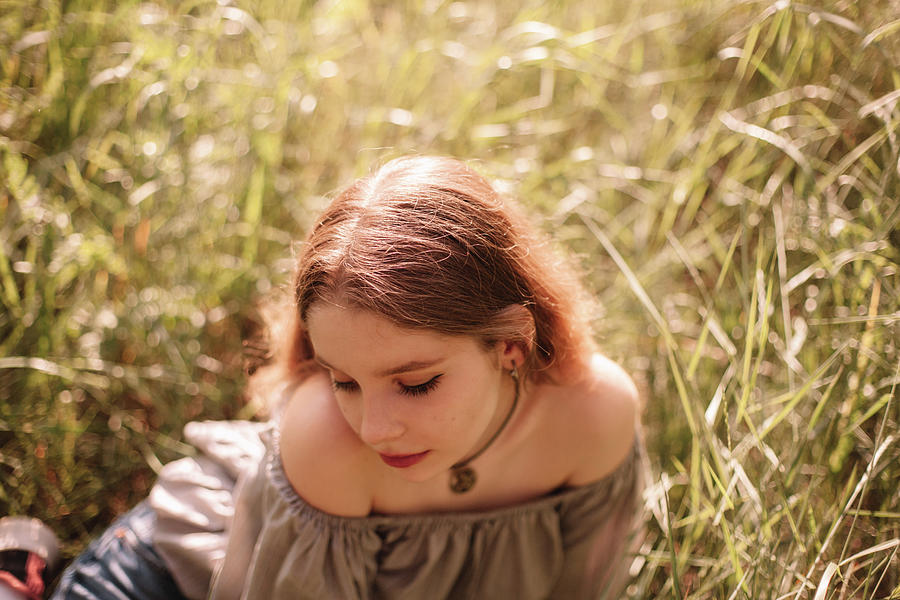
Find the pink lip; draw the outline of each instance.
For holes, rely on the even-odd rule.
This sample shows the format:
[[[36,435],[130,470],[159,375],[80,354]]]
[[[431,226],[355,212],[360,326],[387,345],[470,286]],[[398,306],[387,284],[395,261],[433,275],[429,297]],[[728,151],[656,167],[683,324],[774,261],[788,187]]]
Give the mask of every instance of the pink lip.
[[[423,460],[430,451],[425,451],[416,454],[400,455],[395,455],[379,454],[380,458],[388,465],[395,468],[407,468],[412,466]]]

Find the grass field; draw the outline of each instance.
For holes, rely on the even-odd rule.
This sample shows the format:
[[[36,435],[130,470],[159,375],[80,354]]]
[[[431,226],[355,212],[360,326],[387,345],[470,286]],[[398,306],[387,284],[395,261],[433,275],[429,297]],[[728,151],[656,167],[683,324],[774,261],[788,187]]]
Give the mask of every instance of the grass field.
[[[374,165],[407,152],[465,157],[529,206],[565,249],[577,254],[597,301],[596,326],[602,348],[625,366],[641,386],[652,479],[647,493],[648,531],[628,592],[635,598],[900,599],[900,419],[898,334],[900,278],[900,5],[896,0],[792,2],[702,0],[613,2],[249,1],[137,2],[0,0],[0,513],[38,515],[57,530],[70,557],[118,514],[146,495],[160,466],[190,450],[179,441],[182,424],[192,419],[252,417],[256,409],[243,398],[247,339],[257,328],[256,301],[288,278],[291,247],[332,192]]]

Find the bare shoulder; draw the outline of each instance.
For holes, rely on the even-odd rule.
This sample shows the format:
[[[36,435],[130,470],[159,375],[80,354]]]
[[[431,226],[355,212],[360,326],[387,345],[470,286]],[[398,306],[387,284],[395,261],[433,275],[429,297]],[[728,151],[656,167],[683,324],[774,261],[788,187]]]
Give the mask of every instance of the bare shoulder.
[[[286,476],[294,489],[308,504],[325,512],[345,516],[361,516],[369,513],[371,506],[371,494],[366,493],[367,486],[363,485],[368,457],[363,447],[343,418],[333,399],[333,390],[328,376],[322,373],[312,376],[300,384],[286,405],[280,424],[280,453]]]
[[[577,462],[569,485],[583,485],[599,479],[615,470],[630,453],[634,443],[639,409],[638,392],[632,380],[620,366],[605,356],[597,354],[592,357],[590,375],[572,389],[569,397],[565,428],[572,434],[570,439],[574,447],[570,449]]]

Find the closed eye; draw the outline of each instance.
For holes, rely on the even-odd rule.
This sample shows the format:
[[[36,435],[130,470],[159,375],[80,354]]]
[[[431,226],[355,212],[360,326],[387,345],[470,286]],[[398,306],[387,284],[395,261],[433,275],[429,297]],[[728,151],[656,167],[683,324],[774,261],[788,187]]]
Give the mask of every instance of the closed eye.
[[[411,386],[400,384],[401,393],[411,396],[416,396],[425,395],[435,389],[442,375],[436,375],[435,377],[421,384]]]
[[[358,387],[357,383],[351,380],[349,381],[340,381],[332,379],[332,384],[335,391],[350,392],[355,391]]]

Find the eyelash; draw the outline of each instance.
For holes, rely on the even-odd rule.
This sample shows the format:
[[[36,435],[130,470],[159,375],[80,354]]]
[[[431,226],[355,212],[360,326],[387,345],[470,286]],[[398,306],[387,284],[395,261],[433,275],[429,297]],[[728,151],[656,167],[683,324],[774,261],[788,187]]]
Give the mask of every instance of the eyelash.
[[[425,395],[435,389],[440,379],[441,375],[437,375],[428,381],[418,385],[412,386],[406,386],[401,384],[401,392],[406,395],[415,396]]]
[[[333,379],[332,384],[335,391],[341,391],[350,392],[355,390],[357,386],[355,382],[351,381],[338,381]]]
[[[427,394],[435,389],[442,375],[437,375],[428,381],[418,385],[408,386],[400,384],[400,389],[402,394],[410,396],[419,396]],[[336,391],[351,392],[359,388],[355,381],[342,381],[332,380],[333,387]]]

